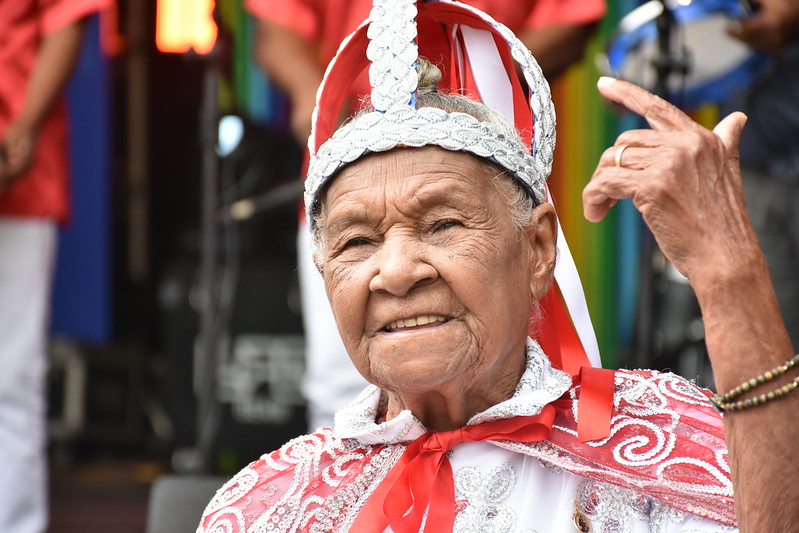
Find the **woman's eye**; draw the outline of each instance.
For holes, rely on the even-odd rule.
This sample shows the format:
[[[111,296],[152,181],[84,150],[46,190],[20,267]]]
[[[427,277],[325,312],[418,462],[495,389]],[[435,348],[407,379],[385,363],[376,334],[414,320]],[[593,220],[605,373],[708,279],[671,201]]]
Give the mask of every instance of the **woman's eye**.
[[[346,241],[342,247],[342,249],[346,249],[370,244],[370,240],[364,237],[356,237],[350,239]]]
[[[442,220],[436,223],[433,228],[433,231],[445,230],[462,224],[458,221],[453,219],[445,219],[447,220]]]

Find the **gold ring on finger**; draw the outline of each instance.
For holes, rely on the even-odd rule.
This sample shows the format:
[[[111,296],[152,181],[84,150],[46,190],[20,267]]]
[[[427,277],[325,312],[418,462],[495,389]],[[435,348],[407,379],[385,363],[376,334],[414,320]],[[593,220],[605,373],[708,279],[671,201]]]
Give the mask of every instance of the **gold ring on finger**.
[[[621,162],[622,155],[624,151],[628,146],[629,145],[620,145],[616,151],[615,154],[615,166],[618,168],[622,168],[622,160]]]

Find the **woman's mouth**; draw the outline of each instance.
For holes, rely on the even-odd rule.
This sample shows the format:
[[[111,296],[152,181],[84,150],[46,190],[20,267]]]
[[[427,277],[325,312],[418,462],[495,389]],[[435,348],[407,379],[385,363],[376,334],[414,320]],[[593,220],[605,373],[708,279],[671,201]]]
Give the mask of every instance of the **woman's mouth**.
[[[398,320],[390,323],[383,331],[389,332],[427,325],[432,323],[441,322],[445,322],[449,319],[445,316],[435,315],[422,315],[420,316]]]

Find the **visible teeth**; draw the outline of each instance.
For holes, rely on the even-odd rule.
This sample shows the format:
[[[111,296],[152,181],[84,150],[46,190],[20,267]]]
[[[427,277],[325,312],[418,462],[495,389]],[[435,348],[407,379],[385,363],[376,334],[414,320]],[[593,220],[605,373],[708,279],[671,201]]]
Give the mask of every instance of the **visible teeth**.
[[[394,322],[390,323],[388,329],[393,330],[413,327],[421,325],[426,325],[435,322],[441,322],[446,321],[446,317],[435,315],[422,315],[422,316],[399,320]]]

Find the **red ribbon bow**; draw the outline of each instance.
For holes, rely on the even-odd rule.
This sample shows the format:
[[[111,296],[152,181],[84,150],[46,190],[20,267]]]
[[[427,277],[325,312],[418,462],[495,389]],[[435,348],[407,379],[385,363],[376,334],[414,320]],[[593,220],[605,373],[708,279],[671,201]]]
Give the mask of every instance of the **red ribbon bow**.
[[[382,533],[389,525],[394,533],[418,533],[427,510],[425,530],[436,532],[452,531],[455,517],[455,506],[453,476],[452,469],[446,453],[459,443],[492,440],[507,440],[519,442],[534,442],[546,439],[550,434],[555,414],[555,408],[547,404],[539,415],[513,418],[480,424],[442,432],[430,431],[412,442],[360,511],[352,527],[351,531]]]

